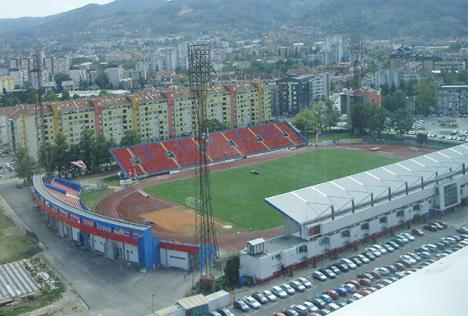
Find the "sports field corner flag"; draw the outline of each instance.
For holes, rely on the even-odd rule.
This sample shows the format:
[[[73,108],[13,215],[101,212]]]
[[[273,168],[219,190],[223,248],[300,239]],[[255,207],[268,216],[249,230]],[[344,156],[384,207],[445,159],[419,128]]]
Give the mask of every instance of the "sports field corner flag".
[[[77,160],[79,161],[71,161],[71,164],[83,170],[86,169],[87,169],[87,167],[85,163],[81,160]]]

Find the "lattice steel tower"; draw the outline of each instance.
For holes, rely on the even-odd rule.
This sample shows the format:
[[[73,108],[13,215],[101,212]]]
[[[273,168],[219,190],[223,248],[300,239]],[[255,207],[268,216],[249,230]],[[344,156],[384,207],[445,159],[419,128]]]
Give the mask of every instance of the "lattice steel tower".
[[[199,260],[200,286],[210,286],[213,280],[213,266],[219,255],[218,251],[217,238],[212,209],[211,185],[209,165],[208,144],[207,105],[208,90],[211,82],[212,65],[211,67],[211,49],[209,45],[189,45],[188,53],[189,63],[189,76],[190,88],[194,99],[193,112],[196,119],[195,136],[198,148],[198,162],[196,168],[196,174],[198,178],[198,182],[196,206],[198,213],[196,217],[195,229],[196,241],[200,247]]]

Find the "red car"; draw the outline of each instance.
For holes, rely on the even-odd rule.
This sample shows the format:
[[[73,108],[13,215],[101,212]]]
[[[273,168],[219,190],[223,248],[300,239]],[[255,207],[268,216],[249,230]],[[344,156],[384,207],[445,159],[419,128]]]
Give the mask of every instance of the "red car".
[[[346,283],[350,283],[357,287],[359,289],[361,287],[361,283],[357,280],[351,279],[353,280],[350,280]]]
[[[340,296],[338,292],[334,290],[328,290],[324,292],[324,293],[328,295],[333,299],[335,300],[339,298]]]
[[[368,286],[372,284],[372,281],[366,278],[359,278],[358,280],[360,284],[364,286]]]
[[[424,231],[420,229],[414,229],[411,231],[413,235],[418,236],[424,236]]]

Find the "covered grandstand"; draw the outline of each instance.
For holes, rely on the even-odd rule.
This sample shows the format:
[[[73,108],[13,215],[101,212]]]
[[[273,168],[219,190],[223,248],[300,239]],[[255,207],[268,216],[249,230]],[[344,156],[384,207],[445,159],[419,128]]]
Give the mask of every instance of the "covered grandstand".
[[[62,179],[54,178],[48,183],[43,176],[37,175],[33,178],[35,200],[39,207],[46,216],[48,225],[57,230],[58,237],[67,238],[75,241],[81,247],[102,253],[108,258],[134,264],[141,270],[150,271],[159,266],[176,267],[186,269],[190,269],[193,258],[198,252],[198,247],[192,244],[180,243],[160,239],[154,236],[152,229],[149,225],[141,224],[109,217],[89,211],[80,201],[81,188],[79,184]]]
[[[258,281],[264,281],[280,273],[283,268],[292,268],[320,260],[326,254],[335,255],[339,252],[355,245],[360,241],[372,238],[412,221],[450,210],[461,204],[468,196],[468,176],[465,171],[468,160],[468,145],[461,145],[446,149],[353,175],[264,199],[268,204],[284,215],[284,236],[263,242],[241,252],[241,273]]]
[[[285,122],[279,122],[254,126],[247,128],[229,130],[209,134],[208,151],[210,161],[214,163],[231,160],[242,159],[246,157],[284,148],[302,146],[308,142],[292,126]],[[155,143],[139,145],[111,150],[112,154],[128,177],[142,177],[161,174],[180,169],[194,167],[198,158],[198,145],[192,136],[179,139]]]

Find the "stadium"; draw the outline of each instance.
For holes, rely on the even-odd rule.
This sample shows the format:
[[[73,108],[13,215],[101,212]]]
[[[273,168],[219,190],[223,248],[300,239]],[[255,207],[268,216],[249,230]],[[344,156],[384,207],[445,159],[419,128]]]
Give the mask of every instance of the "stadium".
[[[291,269],[320,260],[331,253],[335,254],[359,241],[384,233],[392,228],[414,220],[414,214],[409,211],[395,216],[394,212],[419,202],[420,198],[437,200],[438,188],[452,177],[460,188],[465,186],[464,163],[468,150],[463,146],[430,154],[435,149],[397,145],[379,145],[377,152],[374,145],[355,144],[314,147],[292,126],[285,122],[277,122],[209,134],[208,149],[212,173],[214,214],[220,252],[223,257],[238,252],[241,256],[241,274],[258,283],[279,275],[285,269]],[[198,148],[193,136],[173,140],[115,149],[111,152],[124,173],[131,178],[140,178],[139,182],[112,193],[98,203],[95,210],[89,210],[80,200],[81,186],[59,178],[48,182],[41,175],[34,178],[35,196],[50,225],[56,228],[60,237],[72,239],[81,246],[100,252],[108,258],[133,264],[140,270],[150,271],[158,267],[171,267],[189,270],[193,267],[199,251],[194,236],[195,213],[192,208],[195,194],[194,169]],[[418,215],[425,216],[436,209],[421,202]],[[305,201],[306,208],[289,198],[297,194]],[[382,213],[388,217],[387,223],[379,223]],[[457,204],[465,197],[464,192],[457,197]],[[364,221],[368,222],[367,230],[360,229]],[[349,183],[351,177],[358,182]],[[436,160],[440,166],[434,166]]]

